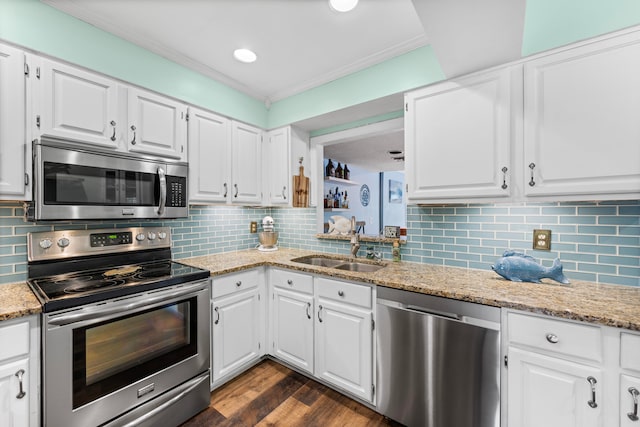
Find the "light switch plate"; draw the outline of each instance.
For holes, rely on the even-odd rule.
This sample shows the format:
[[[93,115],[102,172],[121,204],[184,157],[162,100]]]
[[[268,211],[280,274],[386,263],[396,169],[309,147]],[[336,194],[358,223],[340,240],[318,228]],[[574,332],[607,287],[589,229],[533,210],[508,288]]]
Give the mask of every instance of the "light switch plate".
[[[543,229],[533,229],[533,249],[538,250],[542,250],[551,251],[551,230]]]

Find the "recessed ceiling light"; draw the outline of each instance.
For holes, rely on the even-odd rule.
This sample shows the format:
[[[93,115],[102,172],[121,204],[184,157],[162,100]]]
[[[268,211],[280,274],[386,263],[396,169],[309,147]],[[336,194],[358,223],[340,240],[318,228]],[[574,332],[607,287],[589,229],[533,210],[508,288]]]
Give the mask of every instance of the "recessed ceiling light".
[[[350,11],[355,8],[358,2],[358,0],[329,0],[330,7],[334,10],[338,12],[346,12]]]
[[[235,58],[239,61],[246,63],[251,63],[257,60],[257,55],[252,51],[248,49],[240,48],[242,49],[236,49],[233,54]]]

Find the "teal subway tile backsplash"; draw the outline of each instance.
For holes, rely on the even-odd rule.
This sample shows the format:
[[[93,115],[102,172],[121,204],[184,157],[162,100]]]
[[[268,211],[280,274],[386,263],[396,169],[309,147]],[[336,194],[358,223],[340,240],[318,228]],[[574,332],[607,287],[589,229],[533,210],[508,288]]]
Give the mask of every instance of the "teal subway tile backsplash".
[[[480,204],[422,207],[410,205],[407,209],[408,244],[402,246],[402,259],[406,261],[486,270],[507,249],[519,250],[536,258],[549,267],[557,256],[563,261],[565,273],[570,279],[640,287],[640,201],[595,202],[530,203],[514,205],[500,204]],[[255,248],[258,244],[258,236],[249,232],[249,221],[260,221],[266,215],[273,216],[279,236],[278,246],[348,255],[350,241],[316,239],[316,208],[252,208],[221,206],[191,206],[189,218],[169,221],[79,222],[48,224],[23,223],[21,204],[14,202],[0,202],[0,284],[26,279],[26,232],[56,229],[121,227],[140,225],[163,225],[172,227],[174,258],[181,259],[195,256]],[[533,228],[547,228],[552,230],[552,252],[531,250]],[[385,259],[391,260],[391,245],[363,244],[360,251],[361,257],[369,245],[382,252]]]

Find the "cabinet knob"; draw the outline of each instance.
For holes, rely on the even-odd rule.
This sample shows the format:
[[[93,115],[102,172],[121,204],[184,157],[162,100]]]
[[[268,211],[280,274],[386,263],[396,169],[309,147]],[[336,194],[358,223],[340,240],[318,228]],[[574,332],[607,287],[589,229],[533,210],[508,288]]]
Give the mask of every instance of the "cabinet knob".
[[[215,319],[214,324],[218,324],[220,320],[220,316],[219,309],[218,307],[215,307],[214,310],[217,316],[216,321]]]
[[[311,315],[310,311],[311,307],[311,303],[309,302],[307,302],[306,314],[309,320],[310,318],[311,320]]]
[[[113,128],[113,134],[110,139],[112,140],[110,141],[116,141],[116,123],[113,119],[110,123],[110,124]]]
[[[506,166],[501,169],[501,170],[503,174],[503,182],[501,187],[503,190],[508,188],[508,186],[506,182],[506,174],[508,170],[508,169]]]
[[[289,285],[293,285],[293,280],[289,279],[287,281],[288,286]]]
[[[339,289],[338,294],[340,297],[344,297],[344,291],[340,290]]]
[[[241,282],[240,280],[236,282],[236,286],[239,287],[242,285],[242,280]]]
[[[534,168],[536,167],[535,163],[531,163],[527,166],[530,168],[531,172],[531,177],[528,185],[532,187],[536,185],[534,178]]]
[[[135,125],[131,125],[131,129],[133,132],[133,140],[132,138],[131,144],[134,145],[136,144],[136,127]]]
[[[552,333],[548,333],[546,336],[546,338],[549,343],[555,344],[559,342],[559,340],[558,336]]]

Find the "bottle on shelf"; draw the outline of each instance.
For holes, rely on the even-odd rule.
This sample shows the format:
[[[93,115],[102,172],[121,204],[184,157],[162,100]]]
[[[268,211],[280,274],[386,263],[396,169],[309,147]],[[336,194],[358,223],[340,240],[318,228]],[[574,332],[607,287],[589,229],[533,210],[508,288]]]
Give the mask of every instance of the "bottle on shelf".
[[[325,170],[325,175],[328,177],[335,177],[335,168],[331,159],[329,159]]]
[[[392,257],[393,261],[398,262],[401,260],[400,247],[400,241],[397,239],[393,241],[392,252]]]
[[[347,192],[345,189],[344,193],[342,205],[343,208],[348,209],[349,205],[348,197]]]
[[[338,178],[342,178],[344,177],[343,173],[343,169],[340,162],[338,162],[338,165],[336,169],[335,170],[335,177]]]
[[[348,167],[346,163],[343,169],[343,178],[346,180],[350,180],[350,169],[349,171]]]

